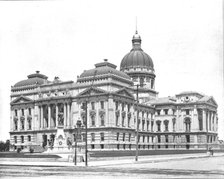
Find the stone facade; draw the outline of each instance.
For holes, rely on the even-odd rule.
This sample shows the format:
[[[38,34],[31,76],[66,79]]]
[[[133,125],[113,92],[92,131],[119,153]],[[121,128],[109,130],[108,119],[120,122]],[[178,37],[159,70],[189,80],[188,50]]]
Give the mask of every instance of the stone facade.
[[[95,65],[95,68],[85,71],[78,77],[76,82],[70,81],[62,81],[57,77],[52,81],[48,81],[46,76],[37,72],[28,76],[28,79],[16,83],[11,89],[11,98],[10,139],[15,149],[19,147],[25,148],[33,146],[46,148],[50,142],[54,141],[58,125],[62,125],[64,129],[65,135],[67,141],[74,141],[76,132],[75,125],[79,119],[84,127],[85,123],[85,110],[82,109],[83,103],[87,102],[87,106],[88,150],[136,150],[137,139],[140,150],[163,149],[199,149],[208,147],[208,144],[214,146],[218,143],[217,138],[218,119],[217,114],[217,104],[213,98],[196,92],[186,92],[178,94],[174,97],[158,98],[158,92],[155,91],[155,78],[154,67],[151,58],[147,54],[142,52],[141,45],[140,36],[136,33],[132,40],[133,48],[129,55],[125,57],[121,64],[121,71],[117,70],[115,65],[105,60]],[[145,58],[139,59],[135,53],[141,54]],[[139,61],[137,64],[133,59]],[[138,128],[138,139],[136,134]],[[85,137],[83,129],[82,136]]]

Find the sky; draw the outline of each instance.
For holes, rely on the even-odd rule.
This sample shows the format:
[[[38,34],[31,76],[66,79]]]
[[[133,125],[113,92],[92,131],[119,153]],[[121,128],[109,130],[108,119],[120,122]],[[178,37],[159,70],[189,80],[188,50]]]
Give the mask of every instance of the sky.
[[[222,0],[117,0],[71,0],[59,1],[22,1],[16,2],[0,1],[0,8],[0,124],[0,140],[4,140],[9,139],[10,121],[10,88],[17,82],[21,80],[27,79],[27,75],[31,74],[38,70],[50,80],[57,76],[62,80],[71,80],[76,81],[77,77],[85,70],[94,68],[94,64],[101,62],[105,59],[114,64],[115,64],[119,70],[121,60],[131,49],[131,41],[136,29],[136,16],[137,18],[137,28],[142,40],[142,48],[153,60],[156,75],[155,88],[159,93],[159,97],[172,96],[183,91],[196,91],[214,97],[219,106],[218,110],[219,124],[219,138],[224,140],[224,122],[223,59],[223,7]]]

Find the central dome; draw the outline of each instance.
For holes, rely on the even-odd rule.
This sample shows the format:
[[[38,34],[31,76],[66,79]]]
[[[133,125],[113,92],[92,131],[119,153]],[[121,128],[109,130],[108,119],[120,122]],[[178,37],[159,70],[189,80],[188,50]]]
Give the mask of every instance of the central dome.
[[[120,70],[123,71],[138,68],[150,70],[154,71],[154,67],[153,62],[150,56],[141,49],[141,39],[140,35],[136,32],[134,36],[133,35],[132,44],[133,46],[131,51],[127,54],[124,57],[121,62],[120,66]]]

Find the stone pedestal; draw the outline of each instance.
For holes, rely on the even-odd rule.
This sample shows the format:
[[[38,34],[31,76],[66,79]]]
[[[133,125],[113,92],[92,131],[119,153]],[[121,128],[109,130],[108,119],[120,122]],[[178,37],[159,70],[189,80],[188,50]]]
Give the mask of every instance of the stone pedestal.
[[[63,125],[59,125],[57,129],[57,133],[56,134],[54,143],[53,148],[49,147],[47,151],[43,153],[52,153],[56,154],[69,153],[73,153],[72,148],[69,148],[67,144],[67,141],[65,136],[64,129]]]
[[[55,138],[54,144],[54,148],[66,148],[68,147],[66,141],[66,139],[63,126],[58,126],[57,132]]]

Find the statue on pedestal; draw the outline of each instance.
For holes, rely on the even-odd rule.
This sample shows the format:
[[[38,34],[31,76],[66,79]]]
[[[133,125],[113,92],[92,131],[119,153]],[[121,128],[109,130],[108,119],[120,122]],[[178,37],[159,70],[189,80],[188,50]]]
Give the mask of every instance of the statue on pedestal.
[[[59,112],[58,117],[58,125],[63,125],[64,123],[64,113],[63,112]]]

